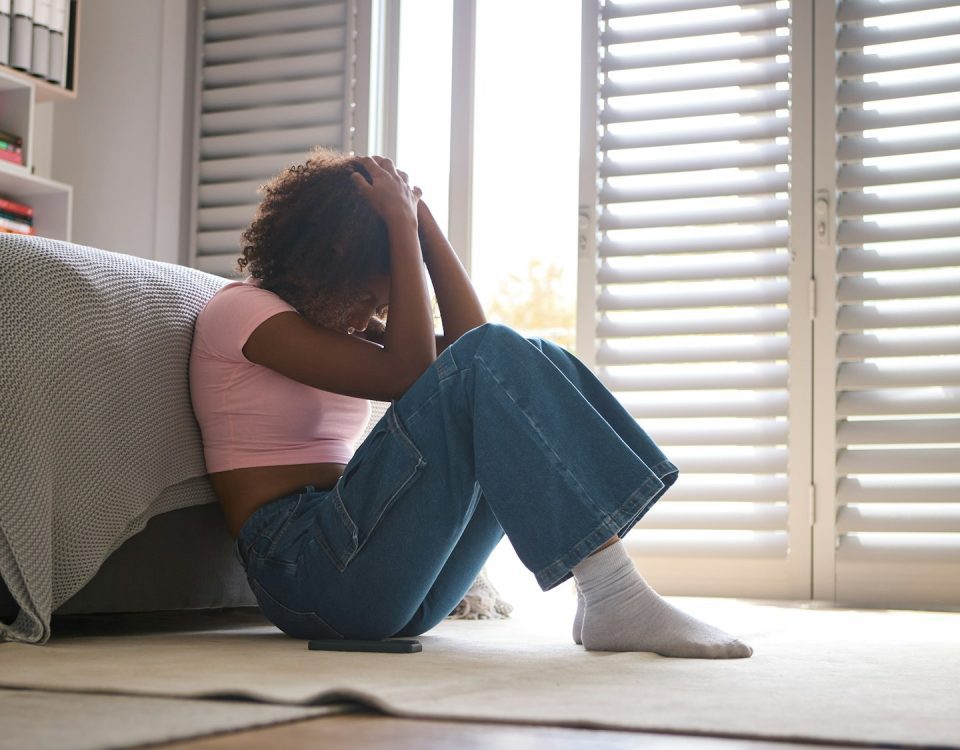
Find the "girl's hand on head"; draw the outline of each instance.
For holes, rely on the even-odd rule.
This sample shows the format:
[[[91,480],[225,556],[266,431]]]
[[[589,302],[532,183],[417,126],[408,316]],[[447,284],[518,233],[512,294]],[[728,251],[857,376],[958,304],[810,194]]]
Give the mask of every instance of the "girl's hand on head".
[[[417,206],[420,195],[419,188],[410,188],[405,174],[397,171],[391,160],[381,157],[364,157],[358,158],[369,179],[359,171],[352,174],[351,178],[361,193],[369,202],[371,206],[388,224],[394,221],[411,221],[416,224]]]

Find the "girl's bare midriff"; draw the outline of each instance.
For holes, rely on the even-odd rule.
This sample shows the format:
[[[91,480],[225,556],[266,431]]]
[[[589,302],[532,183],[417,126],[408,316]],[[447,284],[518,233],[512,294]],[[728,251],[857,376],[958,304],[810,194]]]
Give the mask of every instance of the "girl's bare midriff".
[[[275,499],[291,493],[308,484],[320,490],[331,489],[342,474],[345,465],[330,463],[308,464],[255,467],[237,469],[209,474],[210,480],[224,514],[229,532],[236,539],[243,525],[256,509]]]

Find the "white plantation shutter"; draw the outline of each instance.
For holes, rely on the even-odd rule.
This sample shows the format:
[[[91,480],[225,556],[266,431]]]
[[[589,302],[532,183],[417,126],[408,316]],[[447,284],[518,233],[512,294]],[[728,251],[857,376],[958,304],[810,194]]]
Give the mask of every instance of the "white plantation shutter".
[[[808,596],[810,591],[809,444],[810,435],[809,368],[810,324],[806,309],[809,256],[791,262],[792,241],[788,221],[793,211],[790,137],[794,105],[790,3],[717,0],[606,1],[595,7],[584,3],[584,146],[582,204],[580,353],[681,470],[678,482],[628,536],[628,548],[661,591],[693,595]]]
[[[817,590],[842,602],[921,606],[960,605],[960,125],[960,5],[926,0],[848,0],[836,6],[836,161],[823,152],[823,183],[835,197],[835,247],[824,247],[817,264],[835,263],[836,314],[822,320],[824,348],[835,355],[825,362],[822,383],[835,377],[836,395],[824,389],[819,395],[833,405],[835,422],[818,424],[826,450],[818,456],[819,486],[835,515],[835,526],[817,535],[824,554],[835,551],[835,568],[821,564]],[[833,91],[833,78],[822,84]]]
[[[233,266],[239,254],[239,234],[250,222],[259,199],[256,188],[285,167],[304,160],[311,147],[322,144],[351,151],[360,123],[366,83],[364,69],[357,64],[358,37],[356,0],[313,2],[305,0],[274,0],[268,4],[251,0],[203,0],[200,11],[201,49],[199,68],[195,247],[195,267],[223,276],[236,276]]]

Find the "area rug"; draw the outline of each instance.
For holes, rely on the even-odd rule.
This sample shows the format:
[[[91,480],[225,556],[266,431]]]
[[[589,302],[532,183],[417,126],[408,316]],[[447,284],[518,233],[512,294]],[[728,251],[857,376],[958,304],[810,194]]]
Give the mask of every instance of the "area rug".
[[[446,621],[422,638],[422,654],[363,654],[307,651],[305,642],[293,640],[267,624],[239,622],[239,627],[178,632],[111,634],[56,633],[46,646],[0,644],[0,686],[200,698],[240,696],[266,702],[299,705],[354,700],[395,716],[636,730],[757,739],[960,747],[960,613],[831,609],[775,602],[669,597],[676,606],[741,638],[755,649],[750,659],[724,660],[665,658],[652,653],[589,653],[571,643],[568,616],[544,620]]]
[[[200,700],[87,693],[0,689],[0,750],[104,750],[170,742],[212,734],[248,729],[353,710],[351,705],[306,707],[224,700]]]

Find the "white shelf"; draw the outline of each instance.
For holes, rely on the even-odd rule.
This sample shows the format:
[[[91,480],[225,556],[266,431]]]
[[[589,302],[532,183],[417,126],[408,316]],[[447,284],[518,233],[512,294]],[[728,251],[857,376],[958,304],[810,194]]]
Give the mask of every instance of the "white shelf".
[[[0,69],[0,130],[22,137],[25,165],[0,160],[0,196],[31,206],[34,210],[34,226],[37,235],[69,241],[71,236],[72,187],[33,174],[32,147],[36,88],[33,82]]]

